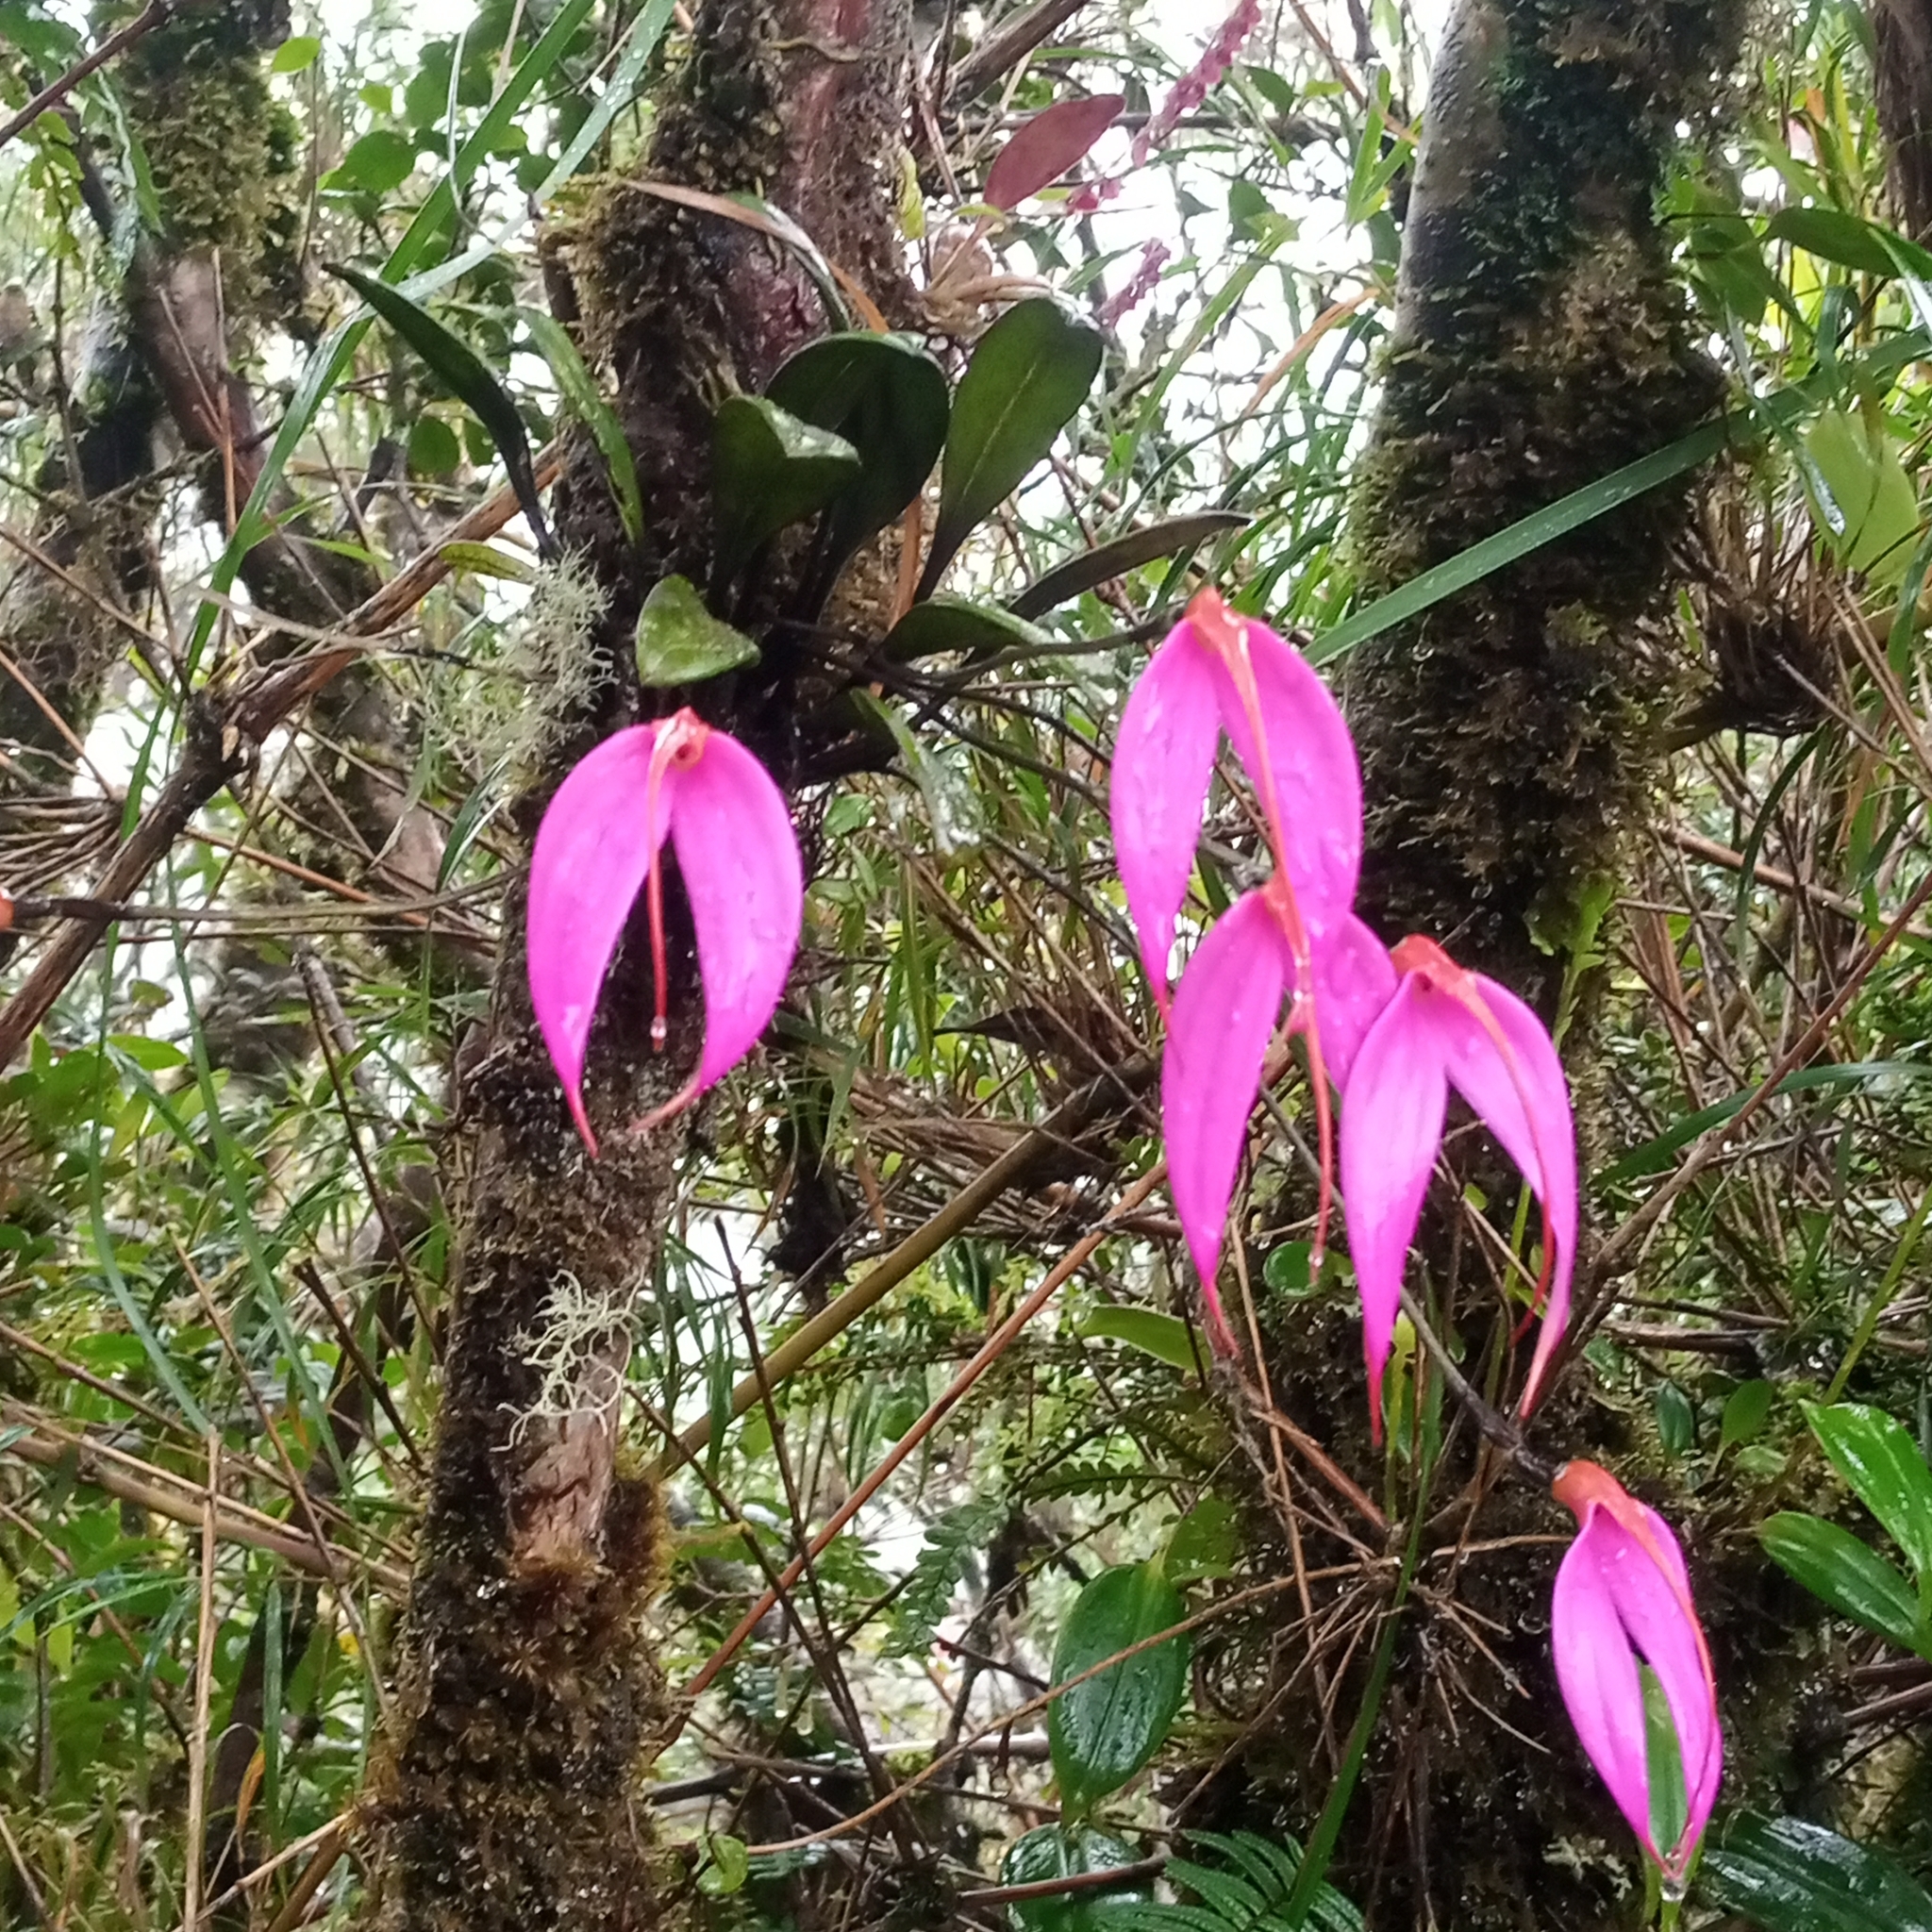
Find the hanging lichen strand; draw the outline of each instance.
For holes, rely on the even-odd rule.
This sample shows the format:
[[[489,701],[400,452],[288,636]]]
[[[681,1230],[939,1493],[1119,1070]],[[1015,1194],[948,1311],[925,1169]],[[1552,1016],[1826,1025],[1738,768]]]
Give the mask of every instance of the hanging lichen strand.
[[[1357,541],[1368,589],[1392,586],[1680,436],[1715,406],[1719,379],[1700,351],[1654,205],[1670,144],[1711,104],[1739,48],[1743,0],[1461,0],[1438,60],[1405,235],[1397,330],[1358,501]],[[1655,773],[1656,722],[1674,678],[1652,620],[1668,597],[1671,547],[1684,525],[1689,491],[1657,491],[1362,649],[1348,675],[1348,696],[1371,800],[1363,892],[1367,917],[1387,930],[1457,934],[1462,957],[1534,998],[1550,968],[1531,934],[1560,948],[1592,880],[1609,872]]]

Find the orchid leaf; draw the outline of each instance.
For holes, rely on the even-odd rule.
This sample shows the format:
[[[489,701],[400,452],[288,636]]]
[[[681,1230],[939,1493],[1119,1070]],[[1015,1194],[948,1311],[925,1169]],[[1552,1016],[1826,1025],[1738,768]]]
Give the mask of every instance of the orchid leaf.
[[[766,542],[783,529],[818,512],[858,475],[863,466],[858,451],[843,437],[796,418],[769,398],[737,394],[726,399],[717,411],[713,426],[712,486],[715,508],[714,586],[729,584]]]
[[[332,265],[330,272],[352,287],[483,425],[503,459],[510,482],[541,551],[548,558],[556,549],[542,513],[526,434],[510,395],[475,350],[400,288],[347,265]]]
[[[1008,1848],[1000,1869],[1002,1886],[1027,1886],[1114,1870],[1136,1863],[1134,1848],[1119,1838],[1086,1824],[1048,1824],[1024,1834]],[[1012,1914],[1022,1932],[1104,1932],[1114,1924],[1108,1906],[1146,1900],[1151,1892],[1145,1880],[1114,1886],[1096,1886],[1014,1901]]]
[[[1766,1552],[1780,1568],[1836,1612],[1907,1650],[1925,1655],[1932,1644],[1920,1621],[1918,1601],[1910,1583],[1895,1566],[1840,1526],[1802,1512],[1777,1512],[1759,1525],[1758,1535]]]
[[[567,407],[591,432],[604,460],[612,494],[627,536],[634,546],[642,543],[643,511],[634,456],[618,416],[603,394],[568,332],[551,314],[526,306],[518,311],[531,338],[548,364]]]
[[[1073,558],[1041,576],[1007,607],[1015,616],[1030,619],[1073,600],[1086,591],[1148,563],[1192,549],[1210,539],[1247,528],[1252,520],[1238,511],[1211,510],[1167,520],[1127,533]]]
[[[1820,1825],[1793,1818],[1772,1819],[1742,1812],[1730,1820],[1717,1841],[1707,1847],[1699,1872],[1699,1888],[1718,1904],[1766,1932],[1932,1932],[1932,1895],[1893,1860]]]
[[[1027,622],[1000,608],[942,595],[916,604],[889,632],[880,648],[893,661],[908,662],[946,653],[960,653],[971,658],[989,657],[1008,649],[1051,650],[1051,640]]]
[[[1021,485],[1088,396],[1104,358],[1105,339],[1099,331],[1073,318],[1053,299],[1042,297],[1019,303],[991,325],[975,348],[953,406],[938,516],[919,595],[929,595],[972,530]]]
[[[821,590],[828,584],[858,547],[903,513],[923,489],[944,446],[950,409],[946,379],[937,361],[922,347],[898,337],[855,332],[830,336],[804,346],[778,370],[767,391],[769,400],[792,417],[842,438],[858,454],[859,471],[828,505]]]
[[[636,628],[636,660],[640,683],[648,690],[699,683],[758,659],[758,645],[746,635],[710,614],[693,585],[683,576],[670,575],[658,582],[646,597]]]
[[[1069,1687],[1049,1706],[1049,1743],[1064,1813],[1081,1818],[1100,1800],[1120,1789],[1146,1764],[1163,1742],[1185,1694],[1191,1645],[1182,1635],[1151,1644],[1087,1677],[1084,1673],[1183,1622],[1186,1609],[1176,1590],[1154,1563],[1107,1569],[1080,1592],[1062,1628],[1053,1661],[1052,1684]]]

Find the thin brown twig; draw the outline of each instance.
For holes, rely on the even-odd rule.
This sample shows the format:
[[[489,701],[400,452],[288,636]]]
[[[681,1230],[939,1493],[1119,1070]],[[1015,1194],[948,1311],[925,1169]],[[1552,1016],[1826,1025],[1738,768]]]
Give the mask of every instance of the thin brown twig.
[[[0,127],[0,147],[4,147],[42,115],[66,98],[75,87],[138,40],[168,22],[174,10],[174,0],[150,0],[142,13],[111,34],[75,64],[35,94],[24,108]]]

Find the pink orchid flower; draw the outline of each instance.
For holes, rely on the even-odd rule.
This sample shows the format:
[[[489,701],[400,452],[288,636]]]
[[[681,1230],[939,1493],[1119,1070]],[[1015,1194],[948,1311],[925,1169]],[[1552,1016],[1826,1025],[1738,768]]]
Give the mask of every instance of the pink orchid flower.
[[[1580,1532],[1559,1566],[1553,1600],[1552,1635],[1557,1674],[1563,1697],[1585,1751],[1665,1880],[1681,1886],[1712,1811],[1721,1780],[1723,1753],[1714,1678],[1707,1641],[1695,1613],[1681,1547],[1664,1519],[1632,1498],[1609,1474],[1591,1462],[1576,1460],[1559,1470],[1552,1491],[1576,1517]],[[1687,1801],[1687,1824],[1672,1847],[1659,1849],[1653,1835],[1651,1782],[1640,1653],[1661,1685],[1676,1735]]]
[[[1285,995],[1292,998],[1287,1030],[1296,1032],[1318,1008],[1325,1073],[1339,1083],[1346,1078],[1362,1039],[1394,990],[1395,974],[1385,948],[1354,915],[1344,915],[1303,964],[1298,959],[1282,909],[1283,875],[1277,872],[1265,887],[1244,895],[1210,930],[1189,961],[1173,1002],[1168,1043],[1162,1064],[1162,1108],[1171,1194],[1203,1286],[1213,1341],[1226,1353],[1234,1349],[1216,1287],[1222,1242],[1237,1171]],[[1326,1160],[1317,1234],[1326,1222]]]
[[[1300,654],[1271,629],[1233,612],[1211,588],[1199,592],[1134,687],[1117,732],[1109,802],[1117,861],[1156,1003],[1169,1009],[1167,963],[1193,868],[1200,825],[1223,732],[1256,788],[1274,874],[1263,890],[1248,895],[1208,935],[1189,969],[1185,1013],[1177,1002],[1162,1085],[1173,1191],[1203,1284],[1217,1344],[1232,1348],[1213,1275],[1243,1132],[1285,991],[1296,994],[1290,1027],[1307,1037],[1321,1149],[1322,1193],[1315,1243],[1319,1251],[1326,1225],[1333,1138],[1322,1016],[1355,994],[1356,966],[1376,948],[1351,915],[1361,848],[1360,774],[1352,741],[1332,696]],[[1350,1056],[1359,1033],[1344,1014],[1339,1022]]]
[[[802,869],[784,796],[753,753],[686,708],[666,719],[619,731],[587,755],[565,778],[544,813],[532,854],[527,909],[528,980],[537,1022],[565,1090],[573,1119],[592,1157],[598,1151],[581,1092],[589,1032],[604,978],[641,887],[646,892],[656,994],[652,1041],[661,1051],[666,1039],[667,970],[660,848],[669,836],[690,903],[705,1008],[705,1036],[697,1069],[675,1096],[635,1124],[640,1132],[678,1112],[729,1071],[758,1042],[783,993],[802,926]]]
[[[1201,591],[1151,659],[1128,699],[1117,734],[1110,789],[1110,816],[1118,863],[1147,976],[1163,1012],[1168,1005],[1167,966],[1180,909],[1186,898],[1216,755],[1224,730],[1259,797],[1265,832],[1277,871],[1288,875],[1279,911],[1296,929],[1291,940],[1300,957],[1308,951],[1306,941],[1341,918],[1352,907],[1361,853],[1361,781],[1352,741],[1327,687],[1295,649],[1267,627],[1233,612],[1211,588]]]
[[[1455,1086],[1520,1169],[1543,1207],[1544,1264],[1531,1313],[1544,1316],[1520,1408],[1531,1408],[1566,1324],[1575,1242],[1577,1191],[1574,1124],[1561,1065],[1548,1033],[1529,1008],[1495,981],[1458,967],[1431,941],[1411,936],[1391,956],[1400,982],[1357,1050],[1343,1092],[1340,1166],[1354,1262],[1363,1308],[1365,1355],[1371,1389],[1372,1423],[1379,1441],[1382,1377],[1393,1332],[1406,1260],[1441,1138],[1449,1086]]]

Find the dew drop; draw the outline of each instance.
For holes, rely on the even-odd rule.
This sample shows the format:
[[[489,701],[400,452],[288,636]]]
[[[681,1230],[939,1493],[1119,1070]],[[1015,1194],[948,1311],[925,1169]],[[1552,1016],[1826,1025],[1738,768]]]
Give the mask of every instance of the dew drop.
[[[667,1022],[665,1016],[659,1015],[653,1018],[650,1029],[650,1036],[654,1050],[661,1052],[665,1046],[668,1033]]]

